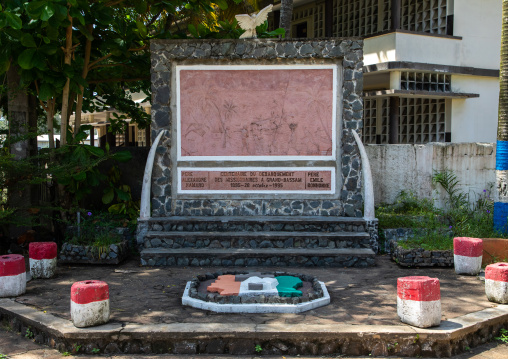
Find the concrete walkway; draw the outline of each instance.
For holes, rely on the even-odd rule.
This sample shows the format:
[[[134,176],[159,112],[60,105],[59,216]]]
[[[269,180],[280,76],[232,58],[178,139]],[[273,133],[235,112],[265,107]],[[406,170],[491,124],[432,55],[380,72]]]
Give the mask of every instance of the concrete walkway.
[[[384,256],[377,256],[375,267],[359,268],[232,267],[228,268],[208,267],[139,267],[139,260],[134,259],[117,266],[59,266],[55,277],[47,280],[33,280],[28,282],[26,294],[16,298],[16,302],[44,311],[64,319],[70,320],[70,289],[73,282],[93,279],[108,282],[110,291],[111,322],[122,323],[151,324],[198,323],[264,324],[291,325],[306,324],[401,325],[396,310],[397,277],[424,275],[440,278],[442,305],[442,319],[446,320],[496,306],[487,300],[484,291],[484,283],[473,276],[457,276],[452,268],[402,268]],[[313,275],[325,283],[331,298],[331,304],[302,314],[218,314],[180,305],[186,282],[197,275],[220,270],[269,271],[285,270]]]

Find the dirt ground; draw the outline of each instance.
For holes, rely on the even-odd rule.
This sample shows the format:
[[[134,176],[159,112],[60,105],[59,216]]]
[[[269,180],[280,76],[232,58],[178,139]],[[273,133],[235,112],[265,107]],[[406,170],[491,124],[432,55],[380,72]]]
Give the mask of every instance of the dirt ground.
[[[196,275],[223,270],[276,271],[282,268],[261,267],[238,268],[196,267],[140,267],[139,257],[115,266],[97,266],[71,265],[59,266],[54,278],[28,281],[26,294],[17,298],[17,302],[28,305],[62,318],[70,320],[70,289],[73,282],[85,280],[102,280],[108,283],[110,288],[111,322],[148,324],[167,323],[246,323],[327,324],[340,323],[345,324],[396,325],[400,324],[396,311],[396,283],[398,277],[417,275],[425,275],[439,278],[441,287],[442,315],[443,320],[449,319],[497,305],[488,301],[484,292],[484,283],[474,276],[457,276],[452,268],[401,268],[385,256],[378,256],[376,260],[377,266],[368,268],[283,268],[289,271],[314,275],[326,284],[331,297],[330,305],[299,314],[219,314],[181,305],[181,298],[186,282]]]

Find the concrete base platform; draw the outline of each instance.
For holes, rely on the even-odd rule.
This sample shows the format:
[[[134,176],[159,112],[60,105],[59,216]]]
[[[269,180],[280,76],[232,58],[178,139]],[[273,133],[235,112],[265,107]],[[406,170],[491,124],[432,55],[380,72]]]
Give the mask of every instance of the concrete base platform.
[[[3,321],[7,321],[13,330],[22,332],[27,327],[42,342],[61,351],[70,351],[77,346],[84,348],[84,352],[92,353],[92,349],[97,348],[105,353],[210,354],[256,355],[256,345],[262,347],[265,354],[278,355],[311,355],[318,356],[339,354],[354,356],[362,355],[383,356],[393,355],[400,356],[449,357],[490,340],[500,328],[508,322],[508,306],[487,309],[442,322],[438,328],[422,329],[402,325],[386,326],[352,325],[270,325],[240,324],[236,326],[219,323],[188,323],[143,325],[112,323],[95,327],[79,329],[75,327],[68,321],[17,303],[10,299],[0,299],[0,313]]]
[[[24,336],[29,327],[34,340],[64,352],[80,346],[80,353],[93,354],[92,349],[100,349],[100,353],[150,354],[165,353],[184,355],[236,355],[329,356],[346,355],[350,356],[445,357],[467,351],[498,336],[499,328],[508,326],[508,306],[490,303],[485,295],[483,282],[472,276],[457,276],[452,268],[402,269],[386,258],[377,256],[377,266],[368,268],[298,268],[326,283],[331,301],[329,305],[298,314],[218,314],[180,305],[185,283],[195,275],[232,269],[217,268],[139,267],[139,259],[135,259],[115,268],[105,266],[93,267],[88,266],[58,267],[54,278],[42,281],[34,280],[27,283],[27,293],[15,299],[3,299],[0,303],[0,323]],[[438,328],[418,329],[400,323],[396,310],[396,278],[423,274],[439,278],[441,283],[442,307],[442,322]],[[71,283],[90,278],[106,281],[110,285],[111,319],[107,325],[80,329],[74,327],[70,321],[69,304]],[[277,270],[277,268],[248,268],[253,271]],[[256,346],[263,349],[261,353],[256,352]]]

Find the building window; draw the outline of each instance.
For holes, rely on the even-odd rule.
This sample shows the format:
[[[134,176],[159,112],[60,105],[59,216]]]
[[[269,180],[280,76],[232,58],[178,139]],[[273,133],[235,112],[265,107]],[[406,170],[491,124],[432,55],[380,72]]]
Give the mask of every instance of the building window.
[[[296,38],[315,38],[324,37],[324,3],[319,4],[315,4],[294,9],[292,16],[292,36]]]
[[[447,3],[446,5],[447,0],[425,0],[421,1],[409,0],[402,0],[401,5],[401,27],[406,30],[420,32],[443,34],[447,33],[446,29]]]
[[[385,9],[390,1],[366,0],[334,0],[333,5],[333,25],[332,29],[334,36],[343,37],[354,37],[371,35],[389,29],[390,22],[388,17],[390,13],[389,8]]]
[[[342,37],[361,36],[368,36],[391,29],[391,0],[334,0],[333,5],[333,32],[334,36]],[[401,0],[401,12],[400,25],[403,30],[441,34],[447,34],[447,7],[446,0]]]
[[[399,144],[424,144],[430,142],[445,142],[446,104],[446,100],[442,99],[412,98],[400,98],[399,113]],[[364,125],[362,141],[366,144],[389,144],[389,98],[366,98],[364,101]]]
[[[144,129],[140,129],[136,127],[137,129],[136,133],[137,139],[137,145],[141,147],[143,147],[147,146],[146,141],[146,130]]]
[[[430,73],[416,72],[409,72],[401,72],[401,89],[404,90],[428,91],[439,92],[451,92],[451,75],[447,74]]]
[[[399,132],[399,143],[404,144],[422,144],[430,142],[445,142],[446,103],[445,99],[409,98],[400,98],[400,105]]]
[[[324,21],[325,13],[325,7],[324,3],[323,3],[316,5],[316,6],[314,10],[314,38],[320,38],[325,36],[325,25]]]
[[[117,147],[122,146],[126,146],[125,141],[125,134],[123,133],[116,133],[115,136],[115,142]]]
[[[389,98],[370,99],[366,98],[364,101],[364,124],[363,137],[362,141],[366,144],[388,144],[389,134],[389,128],[388,124],[389,118]]]

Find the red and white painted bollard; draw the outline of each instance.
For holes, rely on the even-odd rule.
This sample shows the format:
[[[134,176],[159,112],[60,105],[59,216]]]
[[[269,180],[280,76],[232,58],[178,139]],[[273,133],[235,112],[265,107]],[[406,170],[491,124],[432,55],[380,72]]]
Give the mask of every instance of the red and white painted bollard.
[[[485,289],[487,297],[489,301],[502,304],[508,304],[508,263],[497,263],[489,265],[485,268]]]
[[[57,262],[57,246],[55,242],[33,242],[29,244],[29,256],[30,272],[33,278],[50,278],[54,276],[56,268]]]
[[[26,289],[26,281],[25,260],[22,255],[14,254],[0,256],[0,297],[9,297],[18,296],[25,293]]]
[[[109,289],[108,284],[102,281],[94,280],[88,280],[74,283],[71,288],[71,319],[75,327],[87,327],[94,326],[106,323],[109,319],[110,314],[109,301]]]
[[[440,284],[439,279],[426,276],[411,276],[407,277],[398,278],[397,283],[397,313],[402,322],[421,328],[425,328],[439,325],[441,320]]]
[[[477,275],[481,270],[483,251],[483,241],[477,238],[461,237],[457,237],[453,239],[454,251],[454,267],[457,274]]]

